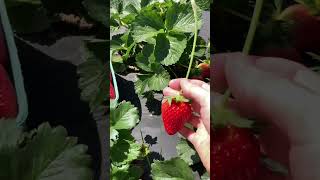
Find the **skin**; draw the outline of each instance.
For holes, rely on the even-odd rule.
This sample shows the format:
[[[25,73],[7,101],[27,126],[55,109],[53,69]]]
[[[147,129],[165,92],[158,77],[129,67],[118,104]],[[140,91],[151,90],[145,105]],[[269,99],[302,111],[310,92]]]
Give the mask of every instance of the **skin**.
[[[193,111],[200,115],[194,115],[192,119],[189,123],[194,127],[198,129],[195,131],[185,127],[178,132],[192,143],[197,151],[204,166],[209,173],[210,171],[210,97],[210,86],[204,82],[198,80],[176,79],[170,82],[168,87],[163,90],[164,96],[168,96],[177,95],[181,89],[182,91],[182,95],[187,98],[192,100],[192,105]]]
[[[218,54],[213,57],[211,76],[213,81],[211,89],[211,99],[213,103],[212,109],[218,103],[224,91],[229,88],[234,98],[229,100],[229,106],[242,116],[256,119],[268,124],[260,135],[263,151],[267,153],[269,157],[285,165],[289,168],[290,174],[288,177],[279,176],[266,171],[263,172],[261,180],[285,180],[320,179],[320,156],[319,158],[320,146],[319,132],[320,122],[318,119],[319,115],[320,97],[320,77],[302,65],[282,58],[269,58],[253,56],[246,56],[240,53],[231,53],[227,54]],[[169,88],[164,89],[164,95],[173,95],[182,90],[185,96],[193,100],[193,106],[196,112],[200,112],[200,117],[192,120],[191,124],[199,129],[195,132],[185,128],[179,132],[190,141],[195,147],[205,167],[210,173],[210,155],[209,151],[210,133],[209,125],[210,121],[209,115],[210,104],[207,97],[209,97],[210,87],[203,82],[196,80],[177,79],[170,82]]]
[[[269,125],[262,131],[261,140],[265,151],[271,158],[280,162],[288,167],[290,172],[289,177],[281,177],[267,172],[259,179],[268,180],[288,179],[292,180],[313,179],[320,179],[320,159],[319,155],[320,149],[320,137],[318,128],[320,127],[319,115],[320,99],[320,77],[302,65],[285,59],[248,56],[238,53],[231,53],[227,54],[218,54],[213,57],[213,68],[211,72],[211,78],[215,84],[211,89],[217,93],[213,93],[213,100],[218,100],[226,89],[229,88],[234,98],[230,100],[230,107],[243,116],[257,119]]]

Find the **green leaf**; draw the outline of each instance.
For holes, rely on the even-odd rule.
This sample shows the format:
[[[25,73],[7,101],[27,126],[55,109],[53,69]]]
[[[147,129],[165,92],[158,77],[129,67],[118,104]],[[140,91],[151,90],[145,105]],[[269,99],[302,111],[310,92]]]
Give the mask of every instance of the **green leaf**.
[[[210,180],[210,176],[208,172],[207,172],[201,176],[201,180]]]
[[[108,84],[109,80],[109,76],[107,72],[107,66],[105,61],[107,58],[107,54],[105,50],[107,46],[108,41],[85,41],[84,45],[86,52],[86,62],[78,66],[78,73],[80,77],[79,82],[79,87],[82,91],[81,94],[81,98],[85,101],[89,102],[90,107],[92,111],[103,104],[108,99],[109,93]]]
[[[18,145],[18,142],[21,137],[22,133],[21,129],[18,128],[15,120],[11,119],[7,120],[4,119],[0,119],[0,133],[1,131],[0,140],[0,149],[2,149],[6,147],[14,147]]]
[[[166,19],[165,24],[167,29],[171,31],[179,32],[190,33],[194,32],[195,26],[195,22],[192,8],[190,4],[191,3],[185,4],[180,4],[174,3],[172,7],[169,8],[167,13],[166,15]],[[200,28],[202,23],[200,19],[201,17],[201,13],[197,14],[199,20],[197,26],[199,30]]]
[[[142,52],[138,53],[136,57],[136,62],[137,66],[143,70],[148,72],[152,72],[151,65],[151,63],[155,60],[153,52],[154,50],[154,46],[150,44],[146,44],[143,48]]]
[[[131,163],[132,161],[137,159],[139,158],[141,153],[140,154],[141,145],[135,142],[135,141],[132,135],[131,136],[131,131],[127,130],[123,130],[119,131],[119,138],[116,144],[113,145],[110,150],[111,157],[111,161],[113,165],[118,166],[120,166]]]
[[[110,117],[111,125],[114,129],[118,130],[123,129],[131,129],[136,126],[136,125],[139,121],[138,109],[133,105],[129,102],[123,102],[119,104],[119,105],[116,109],[111,111],[110,113]]]
[[[160,67],[161,67],[162,71],[160,70],[156,70],[160,72],[152,74],[150,74],[138,75],[138,79],[135,83],[135,89],[137,94],[142,95],[144,92],[149,91],[160,91],[164,89],[164,88],[168,86],[170,79],[170,74],[162,67],[155,64],[153,64],[151,68],[153,68],[153,66]]]
[[[84,0],[83,2],[83,6],[87,9],[88,13],[92,18],[106,26],[109,26],[108,19],[109,19],[108,15],[109,13],[109,9],[107,1],[103,0]]]
[[[159,62],[164,65],[167,66],[172,65],[179,61],[180,58],[186,47],[187,44],[187,40],[184,34],[169,34],[167,35],[162,33],[158,35],[156,39],[156,44],[154,52],[155,57],[157,62]]]
[[[211,10],[210,9],[210,2],[211,4],[210,0],[195,0],[197,6],[201,9],[205,11]]]
[[[121,9],[122,1],[118,0],[111,0],[110,3],[110,14],[115,14],[120,13]]]
[[[150,75],[146,74],[148,75],[138,75],[138,80],[134,83],[135,85],[135,91],[138,95],[142,95],[145,91],[148,86],[148,81],[150,77]]]
[[[188,141],[184,139],[180,139],[180,140],[177,145],[176,149],[177,149],[178,156],[185,161],[189,165],[193,165],[200,162],[200,159],[197,153],[192,145]]]
[[[123,3],[124,10],[125,9],[129,6],[131,5],[132,6],[137,10],[139,10],[137,11],[141,10],[141,0],[124,0]]]
[[[187,45],[179,61],[180,64],[189,64],[190,60],[190,58],[193,46],[194,36],[189,39],[188,40]],[[206,43],[204,39],[200,37],[198,37],[197,40],[197,44],[195,49],[195,53],[194,55],[199,58],[203,59],[206,53]],[[196,66],[195,61],[193,67]]]
[[[77,145],[77,139],[73,137],[67,137],[66,129],[60,126],[53,129],[48,123],[44,123],[25,137],[27,138],[23,143],[11,148],[11,150],[0,148],[0,179],[21,180],[57,180],[61,179],[76,180],[90,180],[94,177],[92,171],[89,167],[91,163],[91,159],[89,155],[86,154],[87,146],[83,145]],[[8,131],[3,133],[9,133]],[[7,137],[10,134],[6,134]]]
[[[157,73],[152,76],[151,77],[148,81],[149,81],[148,84],[149,89],[155,91],[160,91],[164,89],[164,88],[168,86],[170,80],[170,76],[168,72],[164,70],[160,73]]]
[[[160,30],[164,28],[163,22],[161,18],[157,13],[153,11],[143,10],[135,19],[135,20],[132,25],[132,35],[136,43],[140,42],[145,41],[150,38],[155,37],[160,31]]]
[[[122,180],[126,179],[127,180],[137,180],[141,177],[143,173],[143,169],[140,167],[134,166],[128,167],[128,165],[126,165],[119,167],[113,166],[112,169],[111,179],[114,180]]]
[[[18,4],[14,4],[8,5],[7,10],[10,21],[11,24],[15,32],[20,33],[26,34],[31,33],[41,32],[49,28],[50,28],[51,22],[48,16],[47,17],[47,12],[45,8],[40,4],[38,4],[36,0],[34,3],[20,3],[23,1],[17,1],[13,2]],[[7,4],[13,3],[9,1]]]
[[[119,132],[115,129],[112,127],[110,127],[110,147],[112,147],[114,143],[115,144],[117,141],[119,136]]]
[[[179,158],[173,158],[173,159],[165,161],[156,161],[151,165],[152,171],[151,169],[152,177],[155,180],[173,179],[171,180],[194,180],[194,176],[192,171],[191,169],[185,161]]]

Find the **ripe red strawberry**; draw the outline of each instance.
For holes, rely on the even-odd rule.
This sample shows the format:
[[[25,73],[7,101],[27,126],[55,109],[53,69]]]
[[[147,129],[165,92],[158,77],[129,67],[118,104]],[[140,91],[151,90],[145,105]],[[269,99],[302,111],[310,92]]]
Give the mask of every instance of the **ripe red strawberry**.
[[[115,99],[116,97],[114,88],[112,83],[110,80],[110,99]]]
[[[1,64],[0,66],[0,118],[13,118],[17,116],[18,109],[17,106],[17,100],[14,88],[10,81],[6,71],[5,70]]]
[[[202,63],[201,63],[195,68],[193,73],[195,74],[191,77],[191,79],[195,79],[204,81],[206,78],[210,78],[210,61]]]
[[[260,171],[260,146],[258,141],[256,137],[247,129],[234,127],[235,126],[227,126],[227,127],[215,129],[212,135],[211,157],[212,157],[211,163],[211,167],[212,171],[211,178],[215,180],[254,180],[258,179]]]
[[[166,132],[170,135],[173,135],[183,128],[184,124],[191,119],[192,115],[192,111],[191,106],[188,100],[182,96],[180,95],[178,96],[170,97],[166,98],[164,102],[163,101],[161,109],[162,111],[162,118]]]
[[[319,17],[313,15],[311,11],[307,6],[300,4],[297,4],[290,6],[284,10],[278,19],[285,20],[293,21],[294,23],[292,30],[294,47],[303,52],[304,51],[319,51],[320,49],[320,38],[319,34],[320,30],[320,21]]]
[[[5,64],[7,61],[7,51],[5,38],[2,30],[0,28],[0,65],[5,65]]]
[[[108,95],[110,95],[110,99],[115,99],[116,97],[114,88],[111,73],[109,78],[110,82],[110,89],[109,90],[110,94]]]
[[[210,78],[210,64],[206,63],[200,63],[198,66],[198,67],[201,71],[201,76],[203,79],[208,78]]]

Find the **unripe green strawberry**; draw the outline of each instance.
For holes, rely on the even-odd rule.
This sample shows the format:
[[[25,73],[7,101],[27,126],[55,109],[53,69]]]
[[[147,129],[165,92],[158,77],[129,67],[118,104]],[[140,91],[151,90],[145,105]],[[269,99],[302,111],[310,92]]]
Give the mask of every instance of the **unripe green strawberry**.
[[[190,120],[192,116],[192,109],[190,104],[188,100],[183,97],[183,96],[179,95],[179,96],[172,97],[168,97],[162,104],[161,111],[162,109],[162,118],[164,126],[166,131],[169,135],[173,135],[175,134],[183,128],[184,124]]]

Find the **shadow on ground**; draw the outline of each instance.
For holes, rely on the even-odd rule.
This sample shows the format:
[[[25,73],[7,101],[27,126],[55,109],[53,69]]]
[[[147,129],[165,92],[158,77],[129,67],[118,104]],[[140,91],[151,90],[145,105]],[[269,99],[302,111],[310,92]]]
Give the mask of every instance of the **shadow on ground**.
[[[130,81],[125,79],[120,76],[116,75],[117,83],[119,94],[119,102],[124,101],[122,100],[129,101],[130,101],[134,106],[138,108],[139,113],[139,117],[141,120],[142,113],[142,109],[140,100],[137,94],[135,93],[134,82]]]

